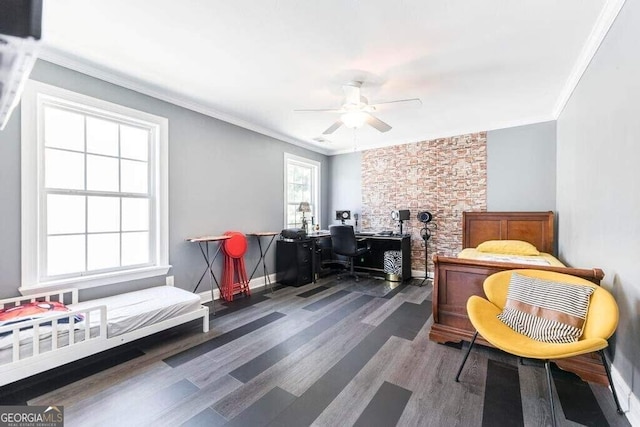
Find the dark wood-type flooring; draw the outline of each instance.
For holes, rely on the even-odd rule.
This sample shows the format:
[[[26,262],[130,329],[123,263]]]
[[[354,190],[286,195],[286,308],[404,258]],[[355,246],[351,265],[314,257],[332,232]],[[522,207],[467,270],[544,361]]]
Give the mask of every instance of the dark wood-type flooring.
[[[279,287],[273,292],[256,292],[250,297],[218,305],[206,335],[196,321],[34,377],[0,388],[0,404],[64,405],[66,426],[352,426],[543,426],[551,423],[543,365],[532,361],[525,361],[479,346],[472,352],[458,384],[453,381],[462,356],[462,349],[428,341],[431,318],[431,286],[414,286],[421,281],[399,284],[364,278],[360,282],[330,277],[302,287]],[[554,376],[557,417],[562,426],[628,426],[626,419],[615,412],[612,396],[606,387],[586,383],[571,374],[556,369]]]

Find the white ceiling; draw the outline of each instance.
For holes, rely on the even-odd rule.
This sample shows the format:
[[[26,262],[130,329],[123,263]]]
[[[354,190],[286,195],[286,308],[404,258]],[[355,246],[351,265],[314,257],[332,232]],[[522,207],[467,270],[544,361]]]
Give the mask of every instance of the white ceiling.
[[[44,58],[83,70],[98,76],[174,102],[239,125],[329,154],[423,140],[555,119],[587,62],[612,21],[611,0],[283,0],[145,0],[46,0],[43,20]],[[327,137],[331,142],[314,142],[339,116],[326,113],[293,113],[294,109],[339,107],[343,100],[341,85],[352,80],[364,80],[362,93],[373,103],[405,98],[421,98],[423,107],[376,112],[376,116],[394,127],[385,134],[366,126],[355,131],[344,127]]]

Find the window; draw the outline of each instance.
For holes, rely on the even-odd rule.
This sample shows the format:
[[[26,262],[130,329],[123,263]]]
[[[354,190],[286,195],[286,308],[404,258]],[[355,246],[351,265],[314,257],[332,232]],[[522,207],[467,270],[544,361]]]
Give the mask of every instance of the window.
[[[320,191],[320,163],[315,161],[285,153],[285,169],[284,167],[285,187],[284,191],[285,197],[285,228],[301,227],[303,213],[298,211],[301,202],[308,202],[310,207],[310,212],[304,213],[306,219],[310,227],[312,220],[312,216],[316,224],[319,223],[320,208],[319,210],[320,201],[319,197]]]
[[[21,290],[69,286],[90,287],[164,274],[168,271],[167,146],[168,124],[166,119],[40,83],[29,81],[22,99],[22,244],[23,281]]]

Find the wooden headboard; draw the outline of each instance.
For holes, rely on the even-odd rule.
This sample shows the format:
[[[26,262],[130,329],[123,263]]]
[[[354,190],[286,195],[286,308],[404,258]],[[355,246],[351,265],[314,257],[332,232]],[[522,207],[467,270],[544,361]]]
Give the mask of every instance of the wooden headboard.
[[[475,248],[481,243],[488,240],[519,240],[526,241],[534,245],[539,251],[554,254],[554,212],[463,212],[463,248]]]

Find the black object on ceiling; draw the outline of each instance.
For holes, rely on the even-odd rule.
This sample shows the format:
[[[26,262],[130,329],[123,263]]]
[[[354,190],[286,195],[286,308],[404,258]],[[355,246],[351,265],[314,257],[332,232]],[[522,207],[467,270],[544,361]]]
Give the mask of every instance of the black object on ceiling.
[[[42,13],[43,4],[42,0],[0,0],[0,34],[24,38],[32,37],[37,40],[41,39]]]

